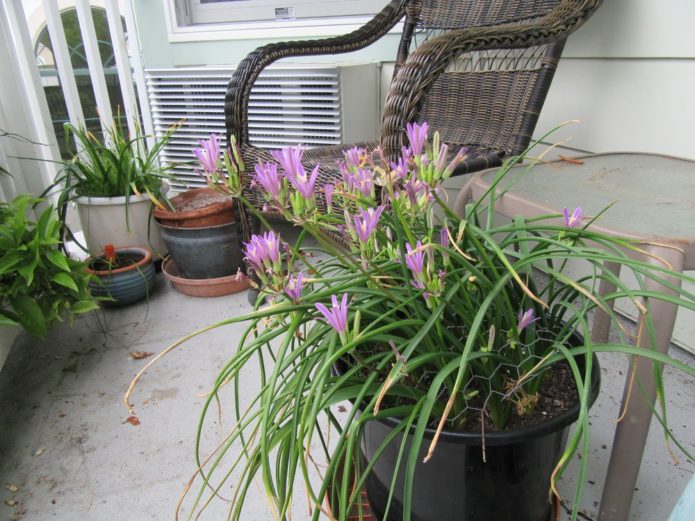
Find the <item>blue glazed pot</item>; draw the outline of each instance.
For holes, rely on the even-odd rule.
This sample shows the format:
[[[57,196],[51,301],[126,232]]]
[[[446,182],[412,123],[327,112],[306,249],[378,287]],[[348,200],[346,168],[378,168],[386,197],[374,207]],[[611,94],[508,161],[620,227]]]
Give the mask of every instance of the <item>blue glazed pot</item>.
[[[90,259],[88,270],[99,278],[99,282],[91,282],[89,286],[92,295],[98,297],[107,297],[114,300],[105,301],[105,305],[118,306],[125,306],[149,296],[154,286],[155,280],[155,269],[152,260],[152,254],[150,250],[139,247],[124,247],[115,249],[117,260],[129,259],[131,264],[120,267],[109,269],[103,256]]]

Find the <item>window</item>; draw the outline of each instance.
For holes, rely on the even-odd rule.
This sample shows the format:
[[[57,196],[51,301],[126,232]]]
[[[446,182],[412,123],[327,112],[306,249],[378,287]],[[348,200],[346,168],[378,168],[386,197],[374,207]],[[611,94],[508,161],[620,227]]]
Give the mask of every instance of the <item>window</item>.
[[[387,4],[389,0],[171,0],[166,0],[166,5],[170,40],[177,41],[307,36],[341,34],[363,25]]]
[[[64,124],[69,120],[64,94],[59,80],[53,52],[53,47],[47,27],[44,26],[37,36],[34,43],[34,50],[61,154],[65,158],[70,156],[65,138]],[[101,134],[101,122],[98,114],[83,41],[75,8],[70,8],[60,13],[84,115],[86,128],[97,134]],[[106,12],[103,8],[93,7],[91,9],[109,96],[114,117],[120,123],[125,123],[125,113],[120,109],[124,104],[121,92]],[[125,20],[121,20],[125,31]]]
[[[244,22],[282,20],[323,19],[346,16],[373,15],[386,3],[372,0],[324,0],[320,1],[314,0],[188,0],[189,10],[189,23],[193,25],[226,22]]]

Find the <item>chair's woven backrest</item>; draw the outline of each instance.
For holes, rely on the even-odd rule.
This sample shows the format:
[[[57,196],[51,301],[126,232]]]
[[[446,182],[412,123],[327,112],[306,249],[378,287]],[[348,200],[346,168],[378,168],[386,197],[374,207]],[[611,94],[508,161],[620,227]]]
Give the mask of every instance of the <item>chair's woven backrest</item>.
[[[413,120],[428,121],[452,150],[465,146],[478,151],[497,151],[503,154],[518,154],[528,146],[564,44],[564,38],[598,6],[598,0],[466,0],[460,1],[438,0],[415,0],[409,3],[394,79],[382,120],[381,145],[388,156],[397,155],[404,141],[403,129],[406,122]],[[399,100],[399,74],[406,77],[419,76],[419,92],[409,87],[402,92],[403,100]],[[500,26],[509,27],[509,33],[518,37],[499,42],[493,38],[485,39],[492,29]],[[426,46],[429,52],[420,56],[416,49]],[[469,52],[465,46],[474,39],[478,40]],[[408,58],[406,70],[401,70]]]
[[[491,1],[469,0],[460,1],[440,0],[420,0],[411,3],[409,9],[417,21],[417,26],[426,28],[451,29],[498,25],[512,23],[531,22],[547,15],[561,3],[557,0],[497,0]]]
[[[552,44],[519,49],[502,49],[467,53],[459,57],[436,79],[423,99],[417,118],[421,121],[427,121],[440,132],[443,141],[457,149],[462,146],[482,150],[498,150],[507,154],[518,154],[527,147],[564,43]]]

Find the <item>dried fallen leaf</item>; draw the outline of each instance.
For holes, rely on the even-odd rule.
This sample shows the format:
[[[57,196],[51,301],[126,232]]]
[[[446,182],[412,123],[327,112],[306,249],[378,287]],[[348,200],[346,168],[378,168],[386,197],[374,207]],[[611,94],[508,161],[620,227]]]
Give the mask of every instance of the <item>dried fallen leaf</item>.
[[[559,159],[565,162],[567,162],[573,164],[580,165],[585,164],[583,160],[567,157],[568,156],[558,155]]]
[[[153,355],[154,354],[153,352],[139,351],[131,351],[133,352],[129,352],[129,357],[132,359],[137,360],[147,358]]]
[[[16,506],[17,505],[17,501],[13,499],[5,499],[4,502],[7,506],[12,507]]]
[[[140,425],[141,422],[140,421],[136,416],[130,416],[122,423],[129,423],[134,426]]]
[[[35,451],[34,455],[36,456],[40,456],[45,452],[46,448],[45,447],[41,447]]]
[[[5,486],[6,489],[13,493],[15,493],[18,491],[18,487],[15,485],[10,483],[6,483]]]

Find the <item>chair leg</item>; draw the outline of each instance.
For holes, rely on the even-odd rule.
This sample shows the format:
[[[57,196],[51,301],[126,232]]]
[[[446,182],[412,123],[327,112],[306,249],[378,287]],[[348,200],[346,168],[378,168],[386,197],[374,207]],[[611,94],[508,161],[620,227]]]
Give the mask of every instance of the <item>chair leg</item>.
[[[656,396],[653,363],[647,358],[633,357],[625,386],[621,409],[624,413],[622,420],[617,425],[599,512],[598,521],[628,521],[633,494],[652,417],[652,409]],[[666,354],[670,344],[678,306],[659,300],[649,302],[654,329],[657,351]],[[647,250],[653,256],[646,259],[650,263],[662,265],[665,260],[675,271],[682,271],[684,264],[684,253],[673,248],[654,247]],[[675,291],[654,280],[645,280],[646,289],[668,295],[673,295]],[[637,338],[637,346],[649,349],[649,335],[644,327]],[[680,287],[680,280],[664,276],[675,287]],[[635,372],[634,384],[631,385],[631,371]]]
[[[610,320],[608,314],[598,307],[594,313],[591,334],[591,339],[593,343],[603,343],[607,342],[610,329]],[[604,278],[600,281],[599,294],[603,296],[616,290],[616,285],[608,279]],[[620,273],[620,263],[607,262],[604,266],[604,270],[612,273],[615,277],[619,277]],[[608,304],[611,310],[614,306],[614,302],[612,299]]]
[[[452,210],[458,217],[463,218],[465,215],[465,210],[466,206],[472,199],[472,192],[468,185],[468,181],[462,188],[459,192],[457,196]]]

